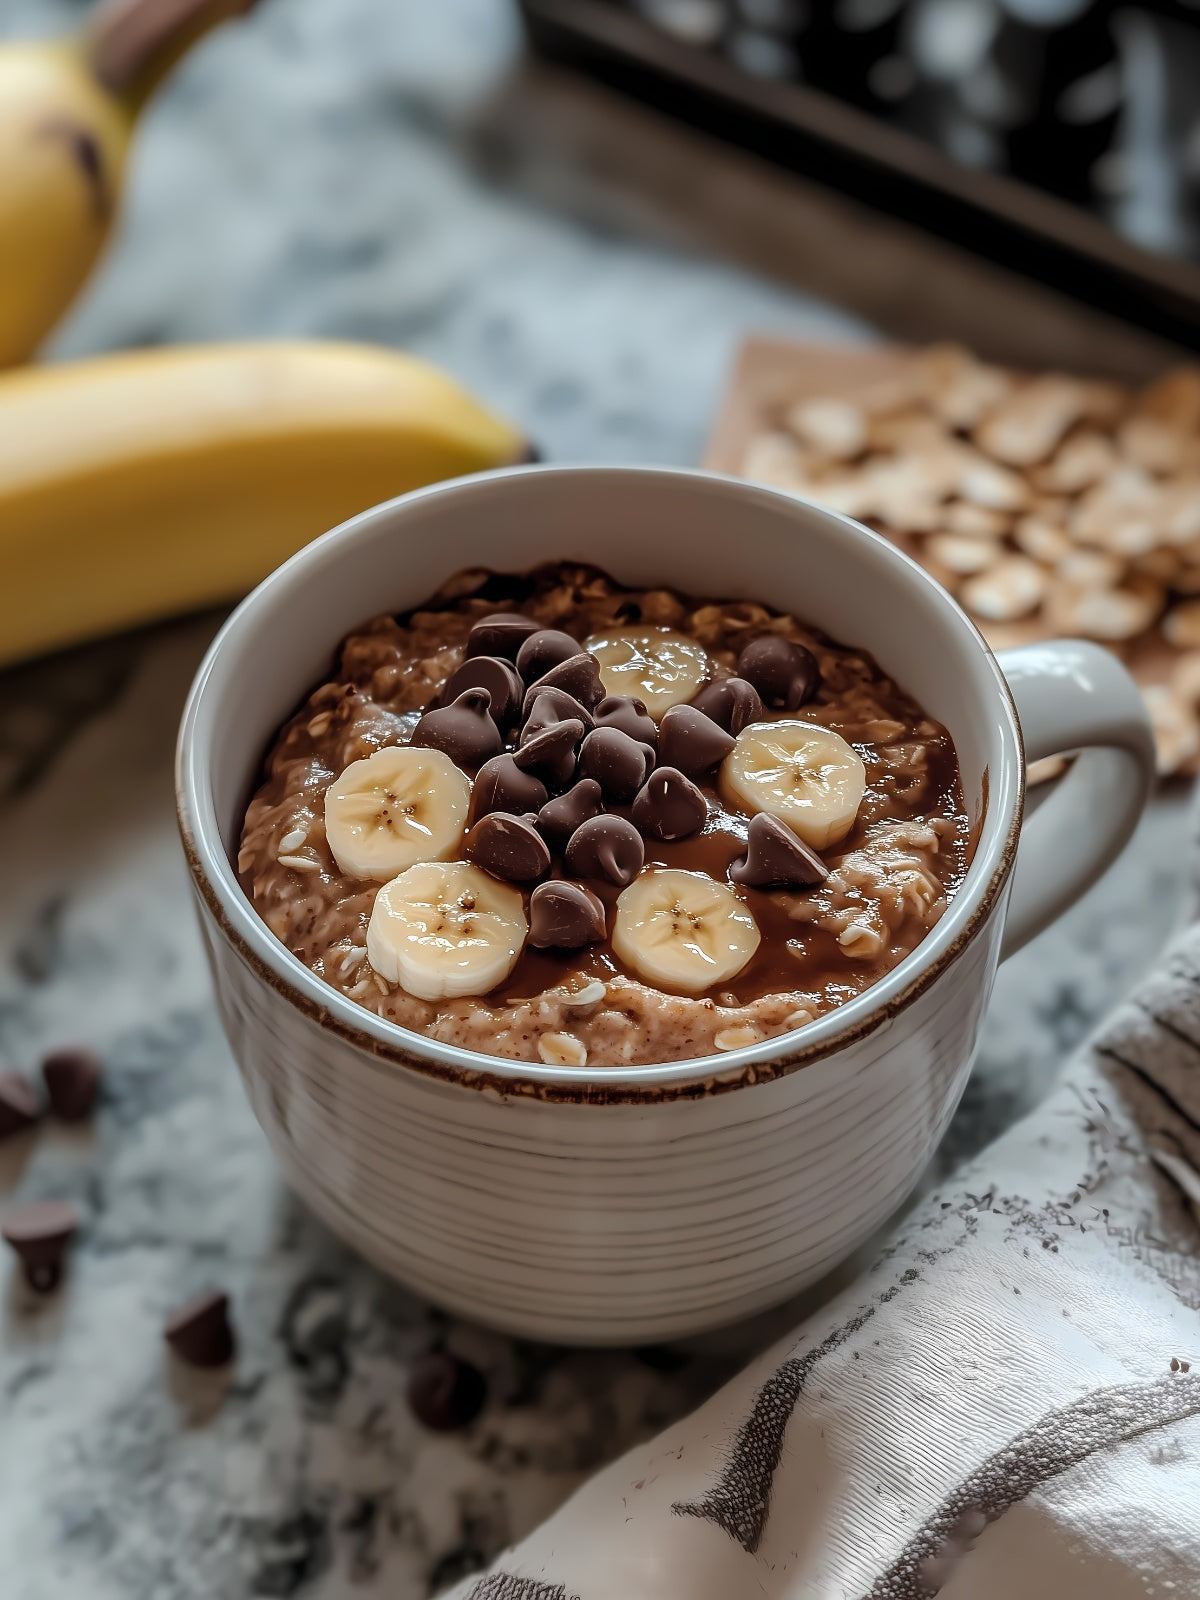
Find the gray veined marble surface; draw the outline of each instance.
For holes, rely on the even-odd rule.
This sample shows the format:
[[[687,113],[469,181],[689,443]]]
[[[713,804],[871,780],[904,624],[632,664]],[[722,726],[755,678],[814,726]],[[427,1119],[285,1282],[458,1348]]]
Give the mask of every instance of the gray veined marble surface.
[[[46,1049],[81,1039],[100,1049],[109,1070],[99,1114],[82,1130],[53,1125],[0,1147],[0,1200],[68,1196],[85,1220],[63,1290],[39,1301],[0,1263],[0,1593],[8,1600],[240,1600],[244,1596],[427,1596],[521,1534],[592,1468],[691,1405],[796,1309],[673,1350],[591,1354],[529,1347],[447,1319],[353,1259],[291,1199],[273,1168],[215,1021],[173,826],[170,765],[174,730],[186,685],[218,618],[207,615],[0,673],[0,1062],[32,1068]],[[371,337],[428,353],[523,421],[552,458],[695,461],[738,337],[762,328],[829,340],[955,334],[1017,359],[1060,359],[1123,372],[1151,371],[1162,350],[1042,293],[565,80],[520,67],[514,18],[501,0],[264,0],[252,18],[199,50],[146,121],[122,238],[53,351],[64,357],[124,343],[295,332]],[[972,1150],[1042,1095],[1063,1055],[1149,960],[1178,911],[1184,797],[1159,799],[1125,859],[1071,915],[1002,971],[981,1060],[941,1160]],[[409,1418],[401,1396],[408,1361],[439,1341],[478,1363],[490,1380],[488,1409],[465,1435],[428,1435]],[[228,1375],[184,1374],[165,1360],[159,1329],[167,1308],[213,1282],[233,1293],[241,1353]],[[82,8],[49,0],[0,0],[2,32],[65,26]]]

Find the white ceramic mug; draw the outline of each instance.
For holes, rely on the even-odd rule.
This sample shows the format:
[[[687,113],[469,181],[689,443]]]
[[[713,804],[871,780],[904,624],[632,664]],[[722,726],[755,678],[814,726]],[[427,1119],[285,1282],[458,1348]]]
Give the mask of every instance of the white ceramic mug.
[[[222,1018],[255,1110],[291,1182],[328,1224],[373,1262],[447,1309],[526,1336],[575,1343],[636,1343],[700,1331],[777,1303],[835,1266],[911,1191],[949,1121],[969,1072],[998,960],[1042,929],[1093,882],[1128,840],[1154,780],[1153,746],[1141,699],[1123,667],[1093,644],[1066,642],[1022,648],[997,661],[953,599],[916,565],[862,526],[784,494],[696,471],[547,467],[509,470],[428,488],[370,510],[308,546],[261,585],[224,624],[198,673],[184,717],[178,753],[178,809]],[[673,585],[704,597],[763,599],[866,649],[952,733],[978,842],[969,873],[946,913],[916,950],[868,991],[795,1033],[727,1054],[658,1066],[569,1068],[513,1062],[434,1042],[366,1012],[312,974],[267,930],[238,885],[233,865],[243,812],[273,732],[328,670],[337,641],[372,614],[415,606],[458,569],[485,565],[517,572],[560,557],[590,560],[631,585]],[[1065,781],[1022,831],[1025,759],[1080,749]]]

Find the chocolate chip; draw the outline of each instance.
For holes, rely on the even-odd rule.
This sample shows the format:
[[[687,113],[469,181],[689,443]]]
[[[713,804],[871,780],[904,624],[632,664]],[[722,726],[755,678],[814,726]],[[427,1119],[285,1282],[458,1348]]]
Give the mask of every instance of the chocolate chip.
[[[605,938],[607,933],[605,908],[600,898],[584,886],[561,880],[551,880],[536,887],[531,895],[529,910],[529,943],[536,948],[577,949]]]
[[[524,641],[539,631],[539,624],[522,614],[501,612],[487,615],[475,623],[469,633],[466,648],[466,657],[495,656],[514,661]]]
[[[620,803],[632,800],[654,767],[655,755],[651,748],[638,742],[614,727],[599,727],[586,737],[580,750],[579,769],[581,776],[593,778],[598,782],[607,800]]]
[[[425,712],[415,726],[410,741],[412,745],[442,750],[458,767],[473,771],[502,751],[503,743],[499,730],[489,713],[491,695],[486,689],[475,688],[464,691],[449,705]]]
[[[493,812],[484,816],[472,826],[466,837],[464,851],[467,858],[495,877],[507,882],[522,883],[534,881],[549,872],[551,861],[549,848],[530,820],[500,812]]]
[[[78,1215],[74,1206],[65,1201],[44,1201],[27,1204],[10,1211],[5,1215],[0,1234],[20,1258],[26,1280],[35,1292],[46,1293],[54,1289],[60,1280],[63,1260],[68,1245],[78,1226]]]
[[[820,685],[820,672],[815,657],[805,647],[775,635],[768,635],[752,641],[743,648],[738,659],[738,673],[756,689],[765,705],[772,709],[794,711],[811,699]]]
[[[439,695],[439,705],[450,705],[464,690],[482,688],[490,692],[490,716],[502,729],[518,719],[524,694],[524,685],[512,663],[495,656],[480,655],[465,660],[448,678]]]
[[[35,1125],[41,1114],[41,1107],[35,1090],[23,1073],[16,1070],[0,1071],[0,1140],[14,1135]]]
[[[634,740],[648,745],[657,752],[658,742],[658,729],[641,699],[630,696],[607,696],[595,706],[594,717],[597,726],[614,727]]]
[[[595,657],[576,646],[576,654],[561,662],[539,677],[531,687],[531,692],[551,688],[557,689],[577,699],[589,712],[604,698],[604,688],[600,675],[599,665]]]
[[[505,812],[520,814],[538,811],[547,801],[547,788],[537,776],[520,768],[510,753],[504,753],[485,762],[476,775],[472,791],[469,819],[471,823],[491,812]]]
[[[575,752],[583,733],[583,726],[577,719],[552,724],[527,736],[528,730],[522,734],[522,742],[513,753],[513,759],[522,770],[536,770],[551,786],[560,787],[570,783],[575,773]]]
[[[410,1370],[406,1391],[408,1404],[414,1416],[427,1428],[438,1431],[450,1431],[467,1426],[482,1411],[486,1398],[486,1380],[477,1368],[445,1351],[434,1351],[418,1359]]]
[[[667,842],[688,837],[697,832],[705,823],[708,813],[708,804],[701,790],[679,770],[671,767],[660,767],[651,775],[633,803],[631,815],[635,824],[647,836]]]
[[[736,884],[758,888],[784,888],[811,887],[824,881],[828,874],[826,865],[794,832],[778,819],[765,813],[758,813],[749,822],[746,854],[733,862],[729,869],[729,876]]]
[[[44,1059],[41,1068],[51,1106],[56,1115],[68,1123],[85,1119],[92,1110],[99,1087],[102,1071],[100,1060],[89,1050],[78,1048],[53,1052]]]
[[[235,1341],[229,1318],[229,1297],[224,1291],[212,1291],[193,1298],[171,1313],[164,1326],[164,1337],[172,1350],[185,1364],[199,1368],[215,1368],[226,1364],[234,1357]]]
[[[521,646],[516,658],[517,669],[526,683],[530,684],[557,666],[581,652],[580,642],[562,631],[542,628],[527,638]]]
[[[735,738],[696,705],[676,705],[667,710],[661,721],[659,732],[659,756],[664,765],[676,768],[692,778],[699,778],[711,772],[734,747]]]
[[[760,695],[751,683],[740,677],[731,677],[710,683],[690,703],[735,737],[748,725],[762,718],[763,707]]]
[[[526,692],[523,712],[523,736],[529,737],[556,722],[578,720],[586,731],[590,731],[594,725],[591,714],[579,701],[562,690],[551,687],[543,688],[544,680],[539,680]]]
[[[621,887],[628,885],[637,875],[643,865],[645,850],[643,838],[634,824],[621,817],[602,815],[584,822],[573,834],[566,848],[565,861],[568,870],[579,877],[605,880]]]
[[[563,794],[546,802],[540,809],[537,816],[537,825],[551,846],[561,850],[581,824],[603,811],[601,786],[594,779],[584,778]]]

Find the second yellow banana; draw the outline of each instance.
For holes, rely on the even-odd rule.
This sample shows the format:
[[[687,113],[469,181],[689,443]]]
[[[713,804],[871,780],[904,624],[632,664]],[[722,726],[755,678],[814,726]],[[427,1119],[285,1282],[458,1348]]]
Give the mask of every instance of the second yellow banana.
[[[432,367],[395,352],[341,343],[284,342],[144,351],[0,374],[0,663],[241,594],[286,557],[337,522],[383,499],[435,480],[512,463],[525,452],[523,437]]]

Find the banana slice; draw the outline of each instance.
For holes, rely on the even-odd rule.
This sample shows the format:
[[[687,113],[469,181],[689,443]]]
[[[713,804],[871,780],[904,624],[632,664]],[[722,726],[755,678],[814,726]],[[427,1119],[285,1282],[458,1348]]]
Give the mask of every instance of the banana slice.
[[[819,852],[842,839],[853,826],[866,784],[865,766],[856,751],[839,735],[823,727],[797,720],[752,723],[742,730],[720,770],[720,788],[727,802],[751,814],[765,812],[785,823],[810,847]]]
[[[401,986],[410,995],[429,1001],[487,993],[509,976],[527,937],[528,925],[521,893],[465,862],[426,861],[410,867],[379,889],[369,923],[366,942],[369,964],[382,977]]]
[[[703,873],[676,869],[651,869],[643,873],[617,898],[612,947],[621,960],[644,980],[666,990],[695,994],[732,978],[745,967],[759,946],[760,932],[751,914],[730,888]]]
[[[350,764],[325,794],[325,820],[327,839],[340,870],[348,876],[385,881],[418,862],[445,859],[455,853],[465,831],[471,792],[470,781],[444,752],[429,747],[388,747]]]
[[[589,637],[584,646],[600,664],[600,674],[607,696],[635,696],[644,702],[647,710],[656,721],[672,706],[689,702],[711,677],[711,662],[705,650],[694,638],[665,628],[618,629]]]

